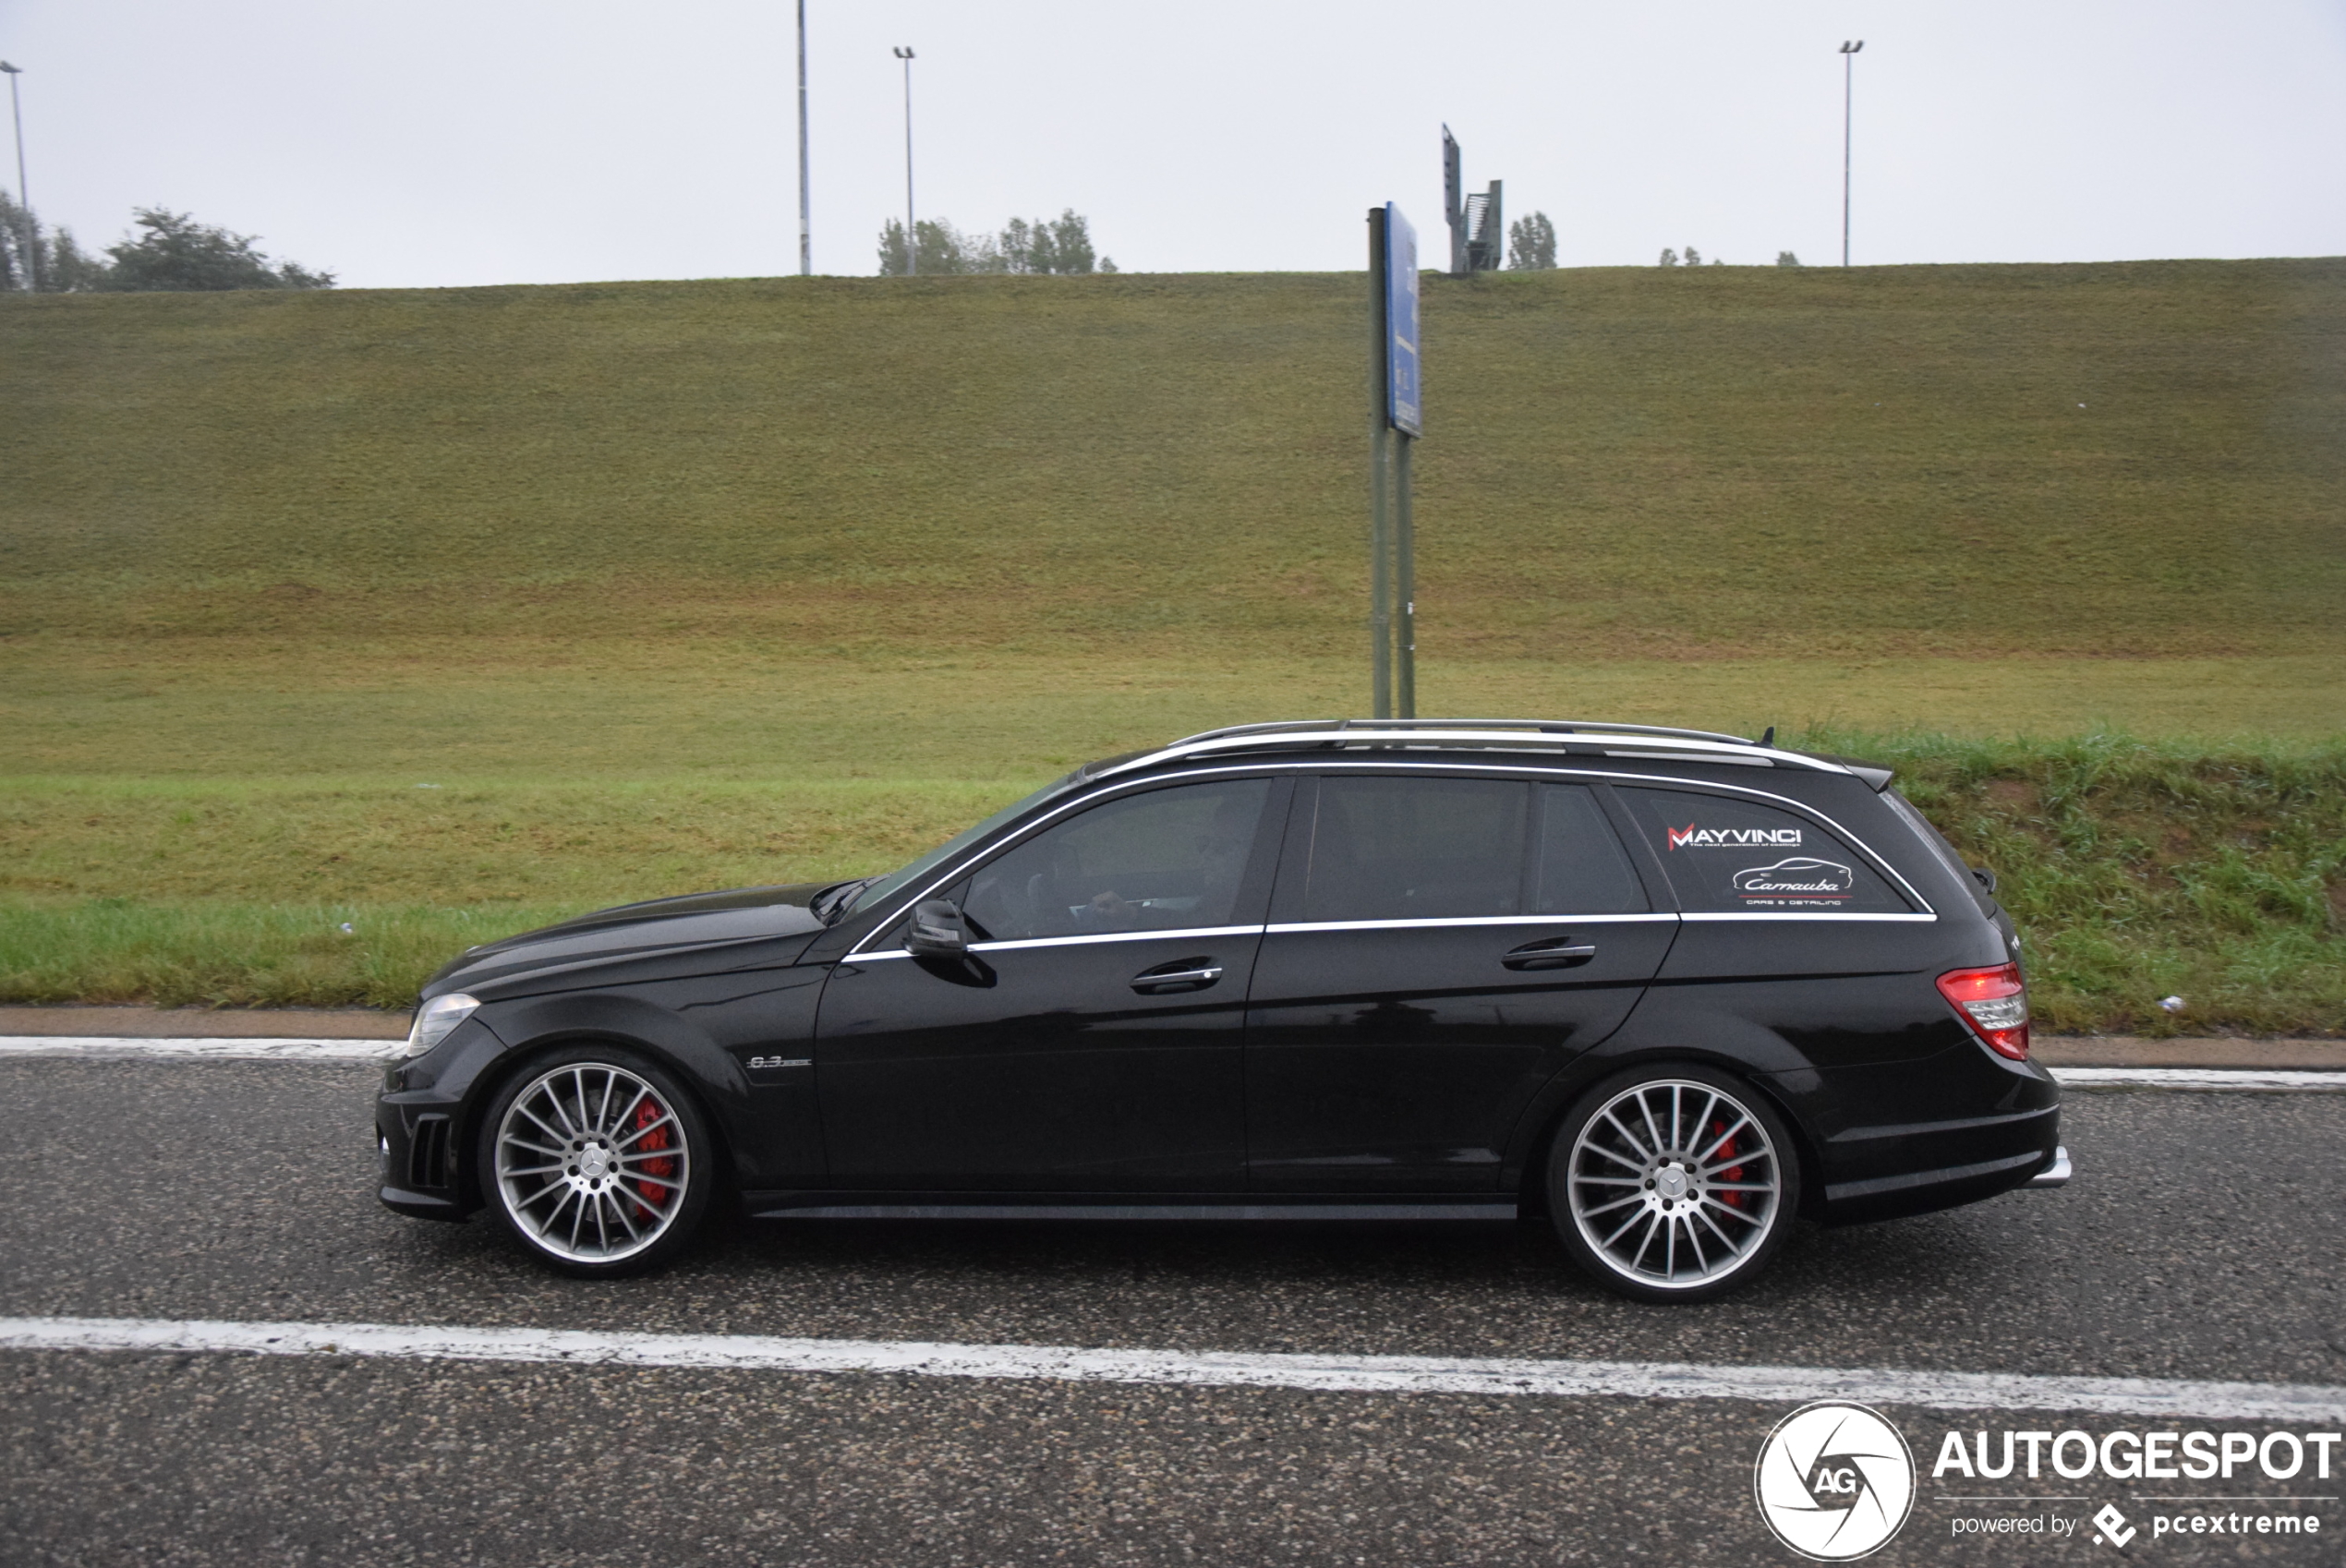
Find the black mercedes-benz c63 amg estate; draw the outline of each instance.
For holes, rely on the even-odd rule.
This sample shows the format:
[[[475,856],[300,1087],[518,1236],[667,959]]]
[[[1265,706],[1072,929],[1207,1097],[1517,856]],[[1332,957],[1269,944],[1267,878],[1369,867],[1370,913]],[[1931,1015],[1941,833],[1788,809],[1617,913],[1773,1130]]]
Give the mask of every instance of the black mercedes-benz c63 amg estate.
[[[1583,722],[1424,720],[1278,723],[1219,730],[1083,767],[890,874],[844,883],[754,888],[632,904],[470,950],[432,979],[377,1105],[383,1202],[405,1214],[457,1220],[482,1207],[550,1265],[583,1275],[642,1270],[674,1254],[714,1202],[768,1218],[1501,1219],[1544,1210],[1574,1259],[1606,1286],[1646,1300],[1698,1300],[1752,1278],[1800,1215],[1828,1224],[1914,1214],[2066,1179],[2055,1080],[2031,1061],[2019,937],[1990,889],[1874,766],[1707,732]]]

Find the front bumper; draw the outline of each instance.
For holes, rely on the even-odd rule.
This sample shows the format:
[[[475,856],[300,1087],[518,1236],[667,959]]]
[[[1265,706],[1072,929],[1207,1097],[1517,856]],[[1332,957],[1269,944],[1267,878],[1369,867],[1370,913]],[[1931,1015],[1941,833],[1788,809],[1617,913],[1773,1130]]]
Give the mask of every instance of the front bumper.
[[[500,1041],[476,1019],[467,1019],[429,1053],[391,1064],[376,1103],[375,1128],[378,1148],[378,1198],[391,1210],[412,1217],[461,1222],[481,1204],[466,1156],[471,1127],[466,1118],[469,1092],[482,1070],[504,1050]]]

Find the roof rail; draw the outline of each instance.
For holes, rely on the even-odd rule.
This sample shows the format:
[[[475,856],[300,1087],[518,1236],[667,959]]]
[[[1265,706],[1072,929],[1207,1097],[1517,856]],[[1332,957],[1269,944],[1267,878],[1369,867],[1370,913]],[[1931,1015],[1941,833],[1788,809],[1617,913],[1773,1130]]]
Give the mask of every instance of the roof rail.
[[[1237,755],[1250,751],[1377,749],[1410,750],[1424,747],[1585,750],[1602,756],[1722,762],[1839,773],[1855,772],[1855,764],[1758,743],[1747,738],[1699,730],[1588,721],[1438,719],[1284,721],[1237,726],[1203,732],[1155,748],[1087,765],[1083,778],[1104,778],[1178,758]]]
[[[1193,742],[1250,734],[1270,734],[1282,731],[1326,731],[1362,728],[1388,730],[1417,729],[1464,730],[1510,730],[1565,734],[1585,732],[1671,737],[1744,746],[1757,745],[1750,738],[1704,730],[1577,719],[1567,720],[1465,718],[1347,719],[1338,720],[1281,721],[1226,727],[1184,737],[1158,749],[1168,750]]]

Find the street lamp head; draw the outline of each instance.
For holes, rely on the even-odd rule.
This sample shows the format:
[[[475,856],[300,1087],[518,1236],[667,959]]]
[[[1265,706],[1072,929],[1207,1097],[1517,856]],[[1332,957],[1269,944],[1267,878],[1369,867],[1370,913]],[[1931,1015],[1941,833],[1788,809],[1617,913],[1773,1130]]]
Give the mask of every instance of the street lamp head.
[[[1864,46],[1864,41],[1859,40],[1852,42],[1846,41],[1841,45],[1839,52],[1844,54],[1853,54],[1861,51]]]
[[[894,56],[908,61],[915,57],[913,49],[907,46],[900,46],[893,49]]]
[[[5,61],[0,61],[0,72],[12,76],[21,73],[21,68]]]

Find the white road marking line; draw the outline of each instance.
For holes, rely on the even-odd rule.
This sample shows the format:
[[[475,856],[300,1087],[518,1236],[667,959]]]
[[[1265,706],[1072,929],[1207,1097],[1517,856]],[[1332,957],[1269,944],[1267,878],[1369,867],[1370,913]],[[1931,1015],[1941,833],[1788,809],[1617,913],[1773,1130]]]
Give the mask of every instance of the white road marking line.
[[[2269,1092],[2346,1092],[2346,1072],[2313,1070],[2060,1067],[2049,1069],[2062,1085],[2083,1088],[2107,1088]]]
[[[403,1048],[402,1041],[381,1040],[260,1038],[169,1038],[40,1036],[0,1036],[0,1058],[25,1057],[242,1059],[386,1062]]]
[[[1797,1404],[1822,1398],[1962,1410],[2038,1410],[2217,1420],[2337,1424],[2346,1420],[2346,1387],[2013,1374],[1593,1361],[1167,1351],[450,1326],[63,1318],[0,1318],[0,1350],[339,1355],[394,1358],[1169,1384],[1369,1393],[1727,1400]]]

